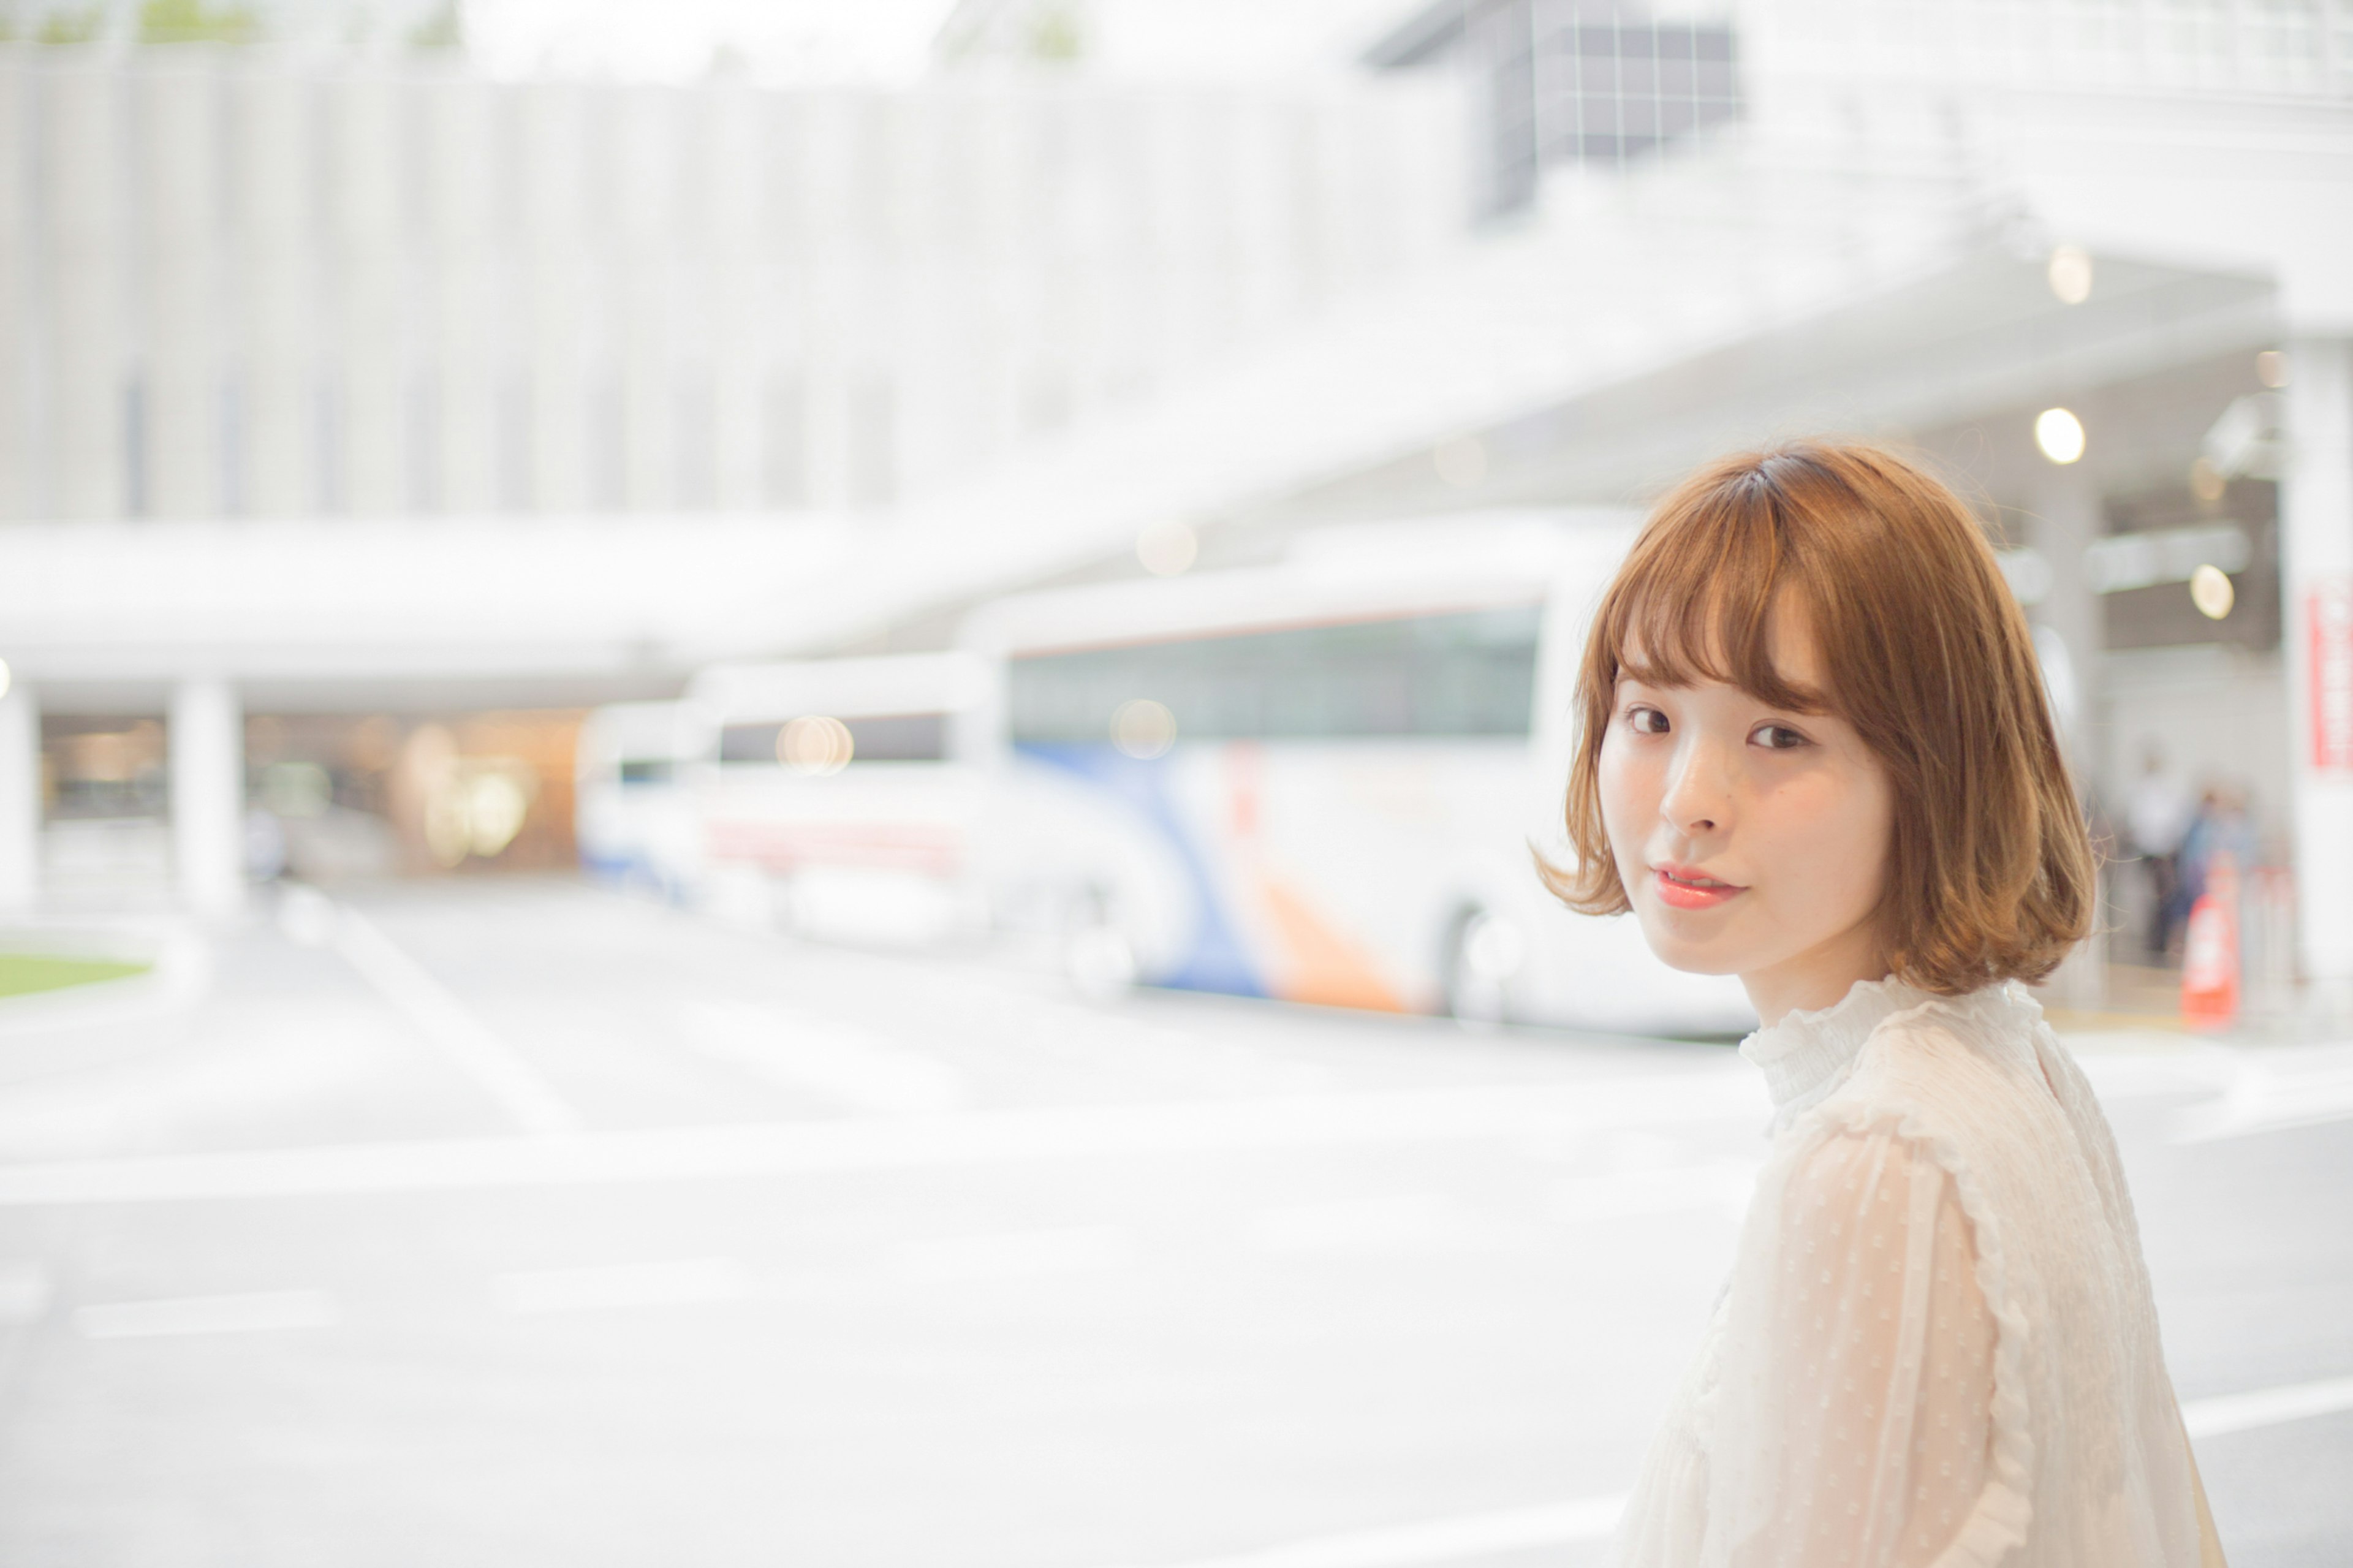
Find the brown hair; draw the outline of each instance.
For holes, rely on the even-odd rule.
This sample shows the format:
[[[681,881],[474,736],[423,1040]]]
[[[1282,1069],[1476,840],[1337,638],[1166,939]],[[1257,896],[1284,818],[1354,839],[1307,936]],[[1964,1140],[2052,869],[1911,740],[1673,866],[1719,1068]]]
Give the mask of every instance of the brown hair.
[[[1715,460],[1660,502],[1597,608],[1576,693],[1579,733],[1568,783],[1566,826],[1578,863],[1540,868],[1549,888],[1578,912],[1612,915],[1630,907],[1604,830],[1598,781],[1600,749],[1621,673],[1672,687],[1707,679],[1734,684],[1777,707],[1843,716],[1888,772],[1894,806],[1887,879],[1877,916],[1893,972],[1925,989],[1953,995],[2003,978],[2042,979],[2090,930],[2095,872],[2088,833],[2054,732],[2027,625],[1973,516],[1946,485],[1905,459],[1868,446],[1809,440]],[[1831,689],[1816,693],[1791,686],[1770,663],[1767,617],[1782,588],[1809,618]],[[1640,668],[1627,662],[1629,637],[1640,645]]]

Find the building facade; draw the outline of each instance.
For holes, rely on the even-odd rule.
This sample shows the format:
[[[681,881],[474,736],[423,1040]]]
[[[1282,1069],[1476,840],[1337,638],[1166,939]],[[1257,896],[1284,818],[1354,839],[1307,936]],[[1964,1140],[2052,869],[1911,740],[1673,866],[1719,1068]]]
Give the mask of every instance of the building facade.
[[[893,514],[975,485],[1396,278],[1431,268],[1461,241],[1467,208],[1451,95],[1419,83],[1110,85],[1080,76],[955,76],[903,87],[661,86],[482,79],[450,53],[346,57],[285,46],[0,43],[0,591],[1,892],[16,904],[66,883],[169,862],[201,908],[237,901],[241,813],[270,790],[299,803],[323,770],[336,807],[394,819],[419,860],[434,810],[385,805],[501,773],[542,741],[471,756],[466,736],[525,733],[514,714],[673,690],[704,661],[775,647],[795,632],[776,600]]]
[[[0,517],[26,519],[874,510],[973,477],[1023,443],[1155,391],[1366,284],[1428,263],[1461,227],[1442,96],[1421,87],[1142,88],[1072,79],[952,79],[910,89],[779,89],[488,82],[447,67],[339,68],[247,48],[191,45],[111,51],[17,45],[0,58]]]

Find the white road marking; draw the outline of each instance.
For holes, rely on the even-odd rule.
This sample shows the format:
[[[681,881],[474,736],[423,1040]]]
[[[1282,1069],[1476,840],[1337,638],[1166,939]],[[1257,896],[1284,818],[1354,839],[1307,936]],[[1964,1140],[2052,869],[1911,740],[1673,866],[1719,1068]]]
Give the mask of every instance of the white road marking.
[[[1137,1252],[1131,1234],[1116,1226],[1084,1226],[1028,1232],[934,1239],[900,1244],[890,1252],[890,1268],[903,1280],[925,1283],[1063,1275],[1116,1268],[1133,1261]]]
[[[506,1042],[446,986],[353,908],[337,905],[332,939],[335,949],[458,1068],[498,1103],[524,1131],[540,1136],[576,1134],[585,1124],[576,1110]]]
[[[2184,1425],[2192,1438],[2212,1436],[2353,1410],[2353,1376],[2298,1384],[2187,1402],[2181,1406]]]
[[[326,1292],[313,1289],[220,1295],[82,1306],[75,1313],[76,1326],[85,1337],[99,1339],[233,1333],[331,1326],[340,1320],[334,1301]]]
[[[935,1113],[954,1110],[965,1098],[962,1077],[943,1063],[853,1027],[769,1006],[705,1000],[688,1003],[681,1008],[682,1043],[790,1088],[803,1089],[864,1111],[885,1115]]]
[[[733,1258],[709,1258],[510,1272],[493,1279],[493,1296],[506,1312],[523,1315],[649,1306],[694,1304],[744,1300],[753,1293],[751,1271]]]
[[[1176,1568],[1403,1568],[1457,1562],[1465,1558],[1607,1538],[1623,1510],[1624,1497],[1610,1496],[1306,1539],[1270,1548],[1182,1563]]]
[[[637,1183],[1206,1152],[1559,1135],[1649,1121],[1665,1123],[1746,1118],[1762,1107],[1762,1087],[1746,1072],[1564,1085],[1514,1085],[1137,1105],[1026,1108],[955,1115],[610,1131],[564,1138],[478,1138],[48,1163],[0,1167],[0,1207]]]
[[[2353,1119],[2353,1044],[2274,1047],[2240,1053],[2236,1073],[2220,1098],[2185,1111],[2177,1128],[2176,1143],[2197,1143]]]

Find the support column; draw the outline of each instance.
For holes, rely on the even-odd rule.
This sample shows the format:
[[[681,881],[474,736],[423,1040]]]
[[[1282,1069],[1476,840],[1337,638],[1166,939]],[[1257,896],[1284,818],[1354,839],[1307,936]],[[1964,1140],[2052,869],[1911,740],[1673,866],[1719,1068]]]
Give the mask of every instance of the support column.
[[[2286,667],[2293,742],[2291,774],[2300,963],[2317,1016],[2336,1024],[2353,1022],[2353,343],[2342,338],[2295,341],[2288,349],[2286,400],[2287,452],[2281,478],[2280,502]]]
[[[0,695],[0,912],[18,913],[29,910],[37,902],[42,819],[41,756],[38,705],[35,692],[21,684],[7,684]]]
[[[2079,792],[2088,798],[2098,784],[2100,701],[2099,682],[2104,637],[2101,606],[2085,570],[2085,550],[2103,532],[2099,492],[2093,476],[2076,465],[2049,468],[2031,499],[2027,542],[2049,563],[2051,584],[2042,600],[2031,610],[2037,649],[2063,744]],[[2092,1012],[2105,1006],[2109,914],[2103,885],[2091,936],[2049,982],[2055,999],[2067,1007]],[[2113,816],[2117,804],[2110,800],[2105,806]]]
[[[243,904],[244,766],[242,714],[236,689],[223,679],[195,679],[183,681],[174,690],[168,732],[172,824],[176,870],[182,900],[194,912],[210,917],[234,914]]]
[[[2097,675],[2103,639],[2100,605],[2084,568],[2085,551],[2102,533],[2099,494],[2091,476],[2074,466],[2051,468],[2031,497],[2026,542],[2044,558],[2050,568],[2050,586],[2041,601],[2029,611],[2062,739],[2080,788],[2089,791],[2099,750],[2094,743]]]

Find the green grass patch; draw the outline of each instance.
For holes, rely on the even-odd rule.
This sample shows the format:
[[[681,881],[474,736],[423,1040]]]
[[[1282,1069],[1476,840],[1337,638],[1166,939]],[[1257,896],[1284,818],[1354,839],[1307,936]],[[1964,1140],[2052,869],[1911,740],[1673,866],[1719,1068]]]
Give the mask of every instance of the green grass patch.
[[[0,952],[0,997],[50,991],[87,984],[123,978],[146,973],[152,966],[144,963],[99,960],[37,954]]]

